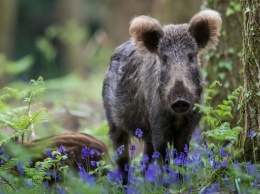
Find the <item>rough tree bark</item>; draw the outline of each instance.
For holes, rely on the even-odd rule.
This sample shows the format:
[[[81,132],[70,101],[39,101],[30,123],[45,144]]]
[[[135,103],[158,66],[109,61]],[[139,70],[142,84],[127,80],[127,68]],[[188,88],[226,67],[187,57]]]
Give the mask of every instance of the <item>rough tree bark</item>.
[[[244,86],[242,98],[241,120],[244,127],[242,132],[240,136],[239,146],[244,150],[246,160],[253,162],[260,162],[260,45],[260,0],[242,0],[242,4],[243,10],[242,9],[243,19],[243,50],[242,59],[244,82]],[[254,137],[252,137],[252,133],[249,137],[250,131],[254,131]]]

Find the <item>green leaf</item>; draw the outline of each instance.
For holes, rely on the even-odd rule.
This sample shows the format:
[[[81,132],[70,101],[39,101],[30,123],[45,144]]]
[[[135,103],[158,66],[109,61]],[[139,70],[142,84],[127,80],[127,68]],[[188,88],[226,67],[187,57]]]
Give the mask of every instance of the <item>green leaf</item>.
[[[10,62],[6,63],[5,68],[5,72],[9,74],[19,74],[23,72],[24,72],[29,69],[29,67],[33,64],[34,60],[34,58],[30,55],[28,55],[19,60],[15,62]]]

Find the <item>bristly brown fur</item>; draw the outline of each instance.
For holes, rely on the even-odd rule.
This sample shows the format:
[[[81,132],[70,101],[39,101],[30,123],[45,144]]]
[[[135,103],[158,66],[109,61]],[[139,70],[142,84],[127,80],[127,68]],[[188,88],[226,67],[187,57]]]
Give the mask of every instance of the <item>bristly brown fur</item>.
[[[47,157],[46,156],[45,152],[44,154],[44,150],[45,148],[49,148],[52,150],[57,150],[61,145],[65,147],[65,150],[68,155],[68,159],[64,163],[76,170],[78,169],[78,164],[76,163],[82,163],[85,168],[86,172],[90,166],[90,170],[94,170],[96,168],[87,163],[86,160],[81,157],[82,148],[87,147],[91,150],[93,149],[99,152],[100,154],[101,155],[96,155],[92,158],[89,160],[98,161],[104,160],[104,158],[109,158],[108,153],[108,149],[106,145],[102,142],[94,137],[87,134],[81,133],[66,133],[64,134],[56,135],[54,136],[36,140],[24,144],[25,148],[29,148],[29,149],[34,151],[41,152],[41,157],[39,157],[33,158],[33,162],[35,163],[42,160]],[[75,157],[75,159],[71,153],[72,150],[74,153]]]
[[[207,10],[209,9],[202,11],[197,14],[191,18],[190,22],[190,26],[189,30],[190,32],[195,38],[197,42],[200,49],[215,49],[218,43],[218,38],[220,35],[220,29],[222,24],[222,20],[219,13],[213,10]],[[204,32],[209,32],[209,34],[204,34]]]

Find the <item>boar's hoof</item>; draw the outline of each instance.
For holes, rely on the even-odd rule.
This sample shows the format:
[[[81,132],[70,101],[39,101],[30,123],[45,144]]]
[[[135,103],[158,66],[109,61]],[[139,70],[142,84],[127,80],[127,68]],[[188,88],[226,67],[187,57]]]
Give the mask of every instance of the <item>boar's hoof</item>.
[[[190,106],[190,103],[184,100],[178,100],[174,102],[171,106],[171,108],[172,108],[174,112],[179,113],[184,113],[189,110]]]

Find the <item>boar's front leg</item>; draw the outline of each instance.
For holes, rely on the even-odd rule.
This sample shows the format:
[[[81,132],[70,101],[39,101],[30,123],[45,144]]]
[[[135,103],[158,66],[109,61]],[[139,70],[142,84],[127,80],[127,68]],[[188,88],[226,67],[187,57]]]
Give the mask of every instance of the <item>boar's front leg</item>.
[[[118,155],[118,158],[116,162],[120,173],[121,173],[122,177],[123,185],[126,185],[128,182],[128,172],[125,167],[127,165],[129,168],[129,147],[130,137],[128,133],[123,131],[119,129],[111,129],[110,132],[110,136],[112,140],[114,150],[116,150]]]
[[[189,143],[191,139],[191,133],[187,131],[187,132],[184,130],[185,131],[179,134],[174,137],[174,147],[178,153],[178,154],[182,153],[186,156],[187,156],[187,152],[189,149]],[[187,150],[184,150],[185,146],[186,144],[187,146]]]
[[[167,142],[164,138],[164,137],[163,133],[159,130],[155,130],[152,134],[152,139],[154,151],[156,151],[160,153],[160,157],[156,159],[158,162],[158,163],[163,165],[164,164],[168,164],[168,161],[166,161],[166,154]],[[155,156],[156,158],[156,155]]]

